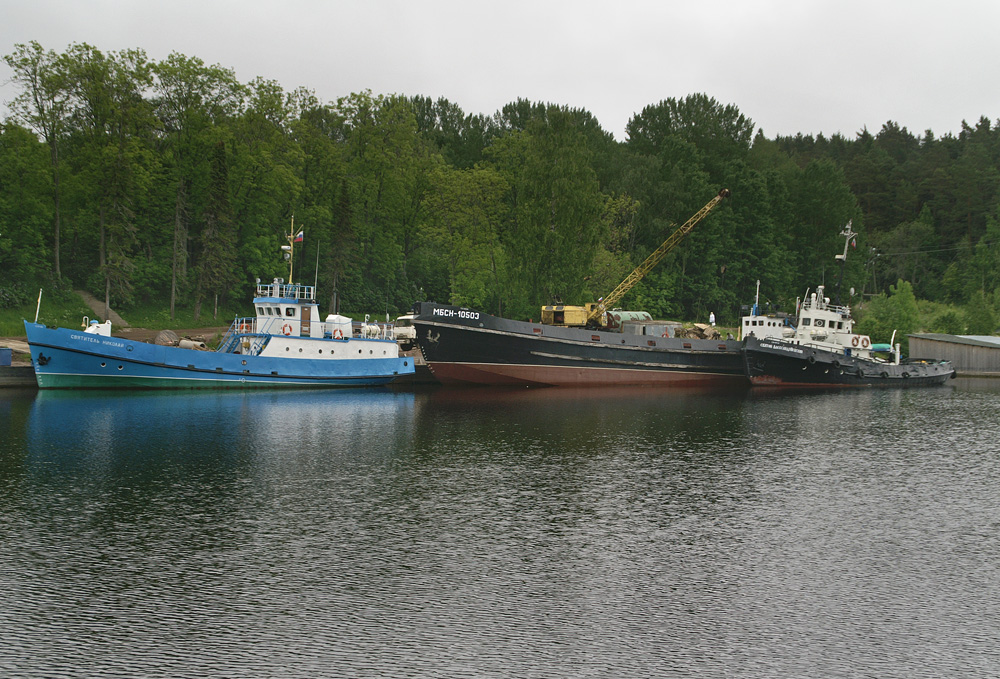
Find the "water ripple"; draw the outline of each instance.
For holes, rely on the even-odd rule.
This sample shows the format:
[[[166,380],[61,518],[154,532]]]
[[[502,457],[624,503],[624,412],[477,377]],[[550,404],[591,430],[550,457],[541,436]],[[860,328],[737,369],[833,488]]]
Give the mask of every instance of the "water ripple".
[[[998,533],[1000,401],[994,392],[951,389],[737,397],[656,391],[576,392],[565,390],[328,394],[51,397],[13,404],[27,414],[0,452],[0,675],[24,677],[590,677],[995,676],[1000,673],[1000,586]]]

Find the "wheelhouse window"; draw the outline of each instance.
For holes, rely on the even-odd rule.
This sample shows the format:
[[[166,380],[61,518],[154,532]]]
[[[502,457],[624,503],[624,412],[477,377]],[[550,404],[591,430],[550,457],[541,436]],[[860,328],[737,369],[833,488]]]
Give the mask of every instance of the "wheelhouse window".
[[[257,312],[259,316],[261,316],[265,315],[264,307],[257,307]]]
[[[802,326],[809,326],[811,325],[811,321],[812,319],[807,317],[802,319]]]
[[[285,311],[285,315],[289,317],[294,317],[295,315],[295,307],[287,307]]]

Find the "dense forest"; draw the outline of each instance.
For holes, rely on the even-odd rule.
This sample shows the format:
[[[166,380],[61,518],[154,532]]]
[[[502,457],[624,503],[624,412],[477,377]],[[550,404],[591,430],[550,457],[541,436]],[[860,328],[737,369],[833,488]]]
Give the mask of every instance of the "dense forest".
[[[848,255],[842,290],[856,304],[898,291],[976,313],[942,315],[940,332],[993,332],[1000,295],[1000,126],[985,118],[953,135],[915,134],[889,121],[875,134],[765,138],[737,108],[700,93],[650,104],[628,122],[626,141],[617,141],[585,110],[518,99],[490,116],[468,113],[449,100],[356,93],[325,103],[307,89],[285,90],[274,81],[238,82],[231,70],[176,53],[157,63],[138,50],[105,53],[87,44],[74,44],[61,54],[31,42],[6,55],[17,91],[0,136],[0,307],[24,305],[42,285],[57,290],[85,288],[121,310],[143,303],[208,312],[217,293],[234,308],[248,301],[253,280],[289,276],[281,250],[292,223],[305,234],[295,251],[296,282],[318,284],[320,303],[347,313],[401,313],[417,300],[451,302],[514,318],[537,317],[539,306],[557,300],[578,304],[604,296],[680,225],[725,187],[733,194],[624,299],[624,307],[645,309],[658,318],[707,319],[709,312],[732,325],[760,282],[761,298],[787,311],[809,286],[837,284],[846,223],[858,234]],[[992,327],[971,328],[984,317]]]

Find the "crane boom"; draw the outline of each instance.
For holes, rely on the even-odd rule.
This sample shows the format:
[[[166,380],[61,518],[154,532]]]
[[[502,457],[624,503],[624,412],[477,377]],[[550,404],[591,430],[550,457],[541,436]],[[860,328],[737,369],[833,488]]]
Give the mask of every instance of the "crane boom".
[[[617,302],[653,268],[657,265],[668,252],[672,249],[725,198],[732,194],[728,189],[722,189],[714,198],[691,217],[624,279],[615,290],[596,304],[586,319],[588,324],[595,321]]]

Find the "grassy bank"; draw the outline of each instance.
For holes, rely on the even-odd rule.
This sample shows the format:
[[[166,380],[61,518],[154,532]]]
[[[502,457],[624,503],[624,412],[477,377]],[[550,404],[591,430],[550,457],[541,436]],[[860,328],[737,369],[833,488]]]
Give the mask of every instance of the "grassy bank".
[[[252,309],[220,308],[214,319],[212,306],[203,306],[202,313],[195,320],[193,308],[177,308],[175,318],[171,320],[168,306],[148,305],[115,310],[132,327],[160,330],[164,329],[210,327],[228,325],[238,315],[244,316],[253,314]],[[80,328],[84,317],[100,320],[99,315],[94,313],[78,295],[71,293],[64,293],[60,295],[43,295],[37,322],[50,326],[70,328]],[[23,320],[33,321],[36,313],[36,302],[10,309],[0,309],[0,337],[25,337]]]
[[[213,316],[214,308],[210,305],[203,305],[200,315],[196,320],[193,308],[176,308],[174,320],[170,318],[169,307],[154,305],[138,306],[125,310],[116,310],[131,326],[155,330],[204,327],[227,326],[238,316],[252,316],[254,312],[248,303],[245,308],[220,307],[217,314]]]
[[[68,294],[55,297],[48,297],[43,295],[37,321],[46,325],[73,328],[80,327],[84,316],[93,316],[91,311],[79,296],[72,294]],[[25,337],[24,320],[34,321],[35,317],[37,301],[32,303],[10,309],[0,309],[0,336],[7,337]]]

